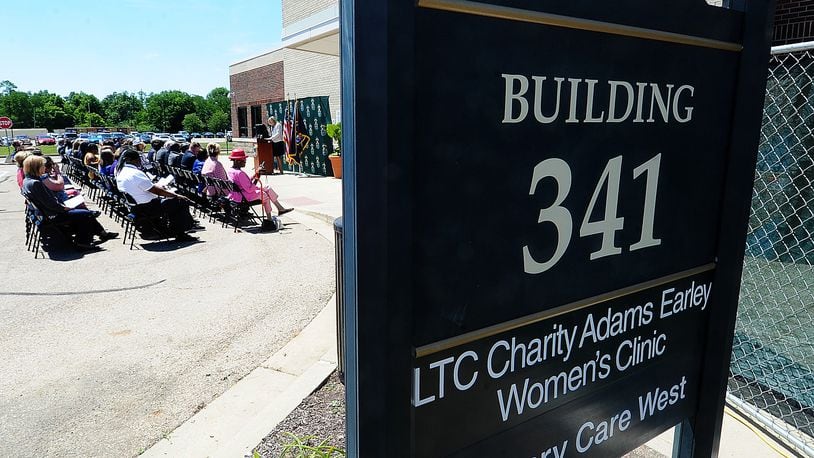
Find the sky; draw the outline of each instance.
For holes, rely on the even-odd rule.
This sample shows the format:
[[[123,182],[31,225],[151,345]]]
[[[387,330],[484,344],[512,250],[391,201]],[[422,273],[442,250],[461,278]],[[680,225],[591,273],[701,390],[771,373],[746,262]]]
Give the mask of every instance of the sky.
[[[64,96],[73,91],[90,93],[102,98],[114,92],[146,93],[176,90],[204,96],[215,87],[229,87],[229,65],[270,50],[281,41],[281,0],[3,0],[0,4],[0,81],[9,80],[24,92],[50,91]]]

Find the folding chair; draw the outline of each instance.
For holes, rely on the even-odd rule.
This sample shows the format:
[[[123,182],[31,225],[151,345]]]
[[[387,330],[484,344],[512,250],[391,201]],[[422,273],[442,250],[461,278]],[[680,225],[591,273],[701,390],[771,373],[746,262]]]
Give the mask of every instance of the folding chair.
[[[35,254],[35,259],[37,259],[40,252],[40,248],[45,246],[45,241],[49,242],[54,238],[60,238],[64,241],[71,242],[73,234],[69,231],[67,223],[55,223],[45,216],[43,212],[39,210],[35,204],[26,198],[26,225],[27,235],[26,239],[27,249]],[[47,237],[43,241],[43,235]],[[44,252],[42,257],[45,258]]]
[[[129,212],[123,217],[124,225],[124,231],[123,244],[127,243],[128,237],[130,240],[130,245],[129,249],[133,250],[136,233],[138,229],[146,226],[147,224],[159,234],[159,240],[172,238],[162,230],[162,224],[156,224],[155,219],[138,215],[132,210],[137,204],[134,198],[127,192],[119,191],[124,198],[124,204]]]
[[[239,193],[242,197],[242,201],[238,202],[230,199],[228,200],[230,211],[229,219],[233,222],[234,232],[237,232],[241,219],[248,217],[259,225],[262,220],[261,216],[256,211],[254,207],[258,205],[262,205],[262,199],[250,200],[247,199],[244,192],[236,183],[229,180],[221,180],[229,191]]]

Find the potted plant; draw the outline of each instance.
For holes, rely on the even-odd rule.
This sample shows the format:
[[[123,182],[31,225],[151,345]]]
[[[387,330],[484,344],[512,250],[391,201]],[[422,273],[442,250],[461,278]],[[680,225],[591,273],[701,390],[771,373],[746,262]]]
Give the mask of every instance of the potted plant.
[[[335,178],[341,178],[342,176],[341,140],[342,135],[341,122],[336,124],[328,124],[326,127],[327,135],[337,143],[333,153],[328,156],[332,166],[333,174]]]

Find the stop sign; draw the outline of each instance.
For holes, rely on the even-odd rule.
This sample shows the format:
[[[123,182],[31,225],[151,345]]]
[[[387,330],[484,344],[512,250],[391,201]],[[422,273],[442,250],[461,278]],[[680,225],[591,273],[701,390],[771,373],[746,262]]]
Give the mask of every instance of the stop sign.
[[[0,117],[0,129],[8,129],[12,127],[13,123],[11,119],[7,117]]]

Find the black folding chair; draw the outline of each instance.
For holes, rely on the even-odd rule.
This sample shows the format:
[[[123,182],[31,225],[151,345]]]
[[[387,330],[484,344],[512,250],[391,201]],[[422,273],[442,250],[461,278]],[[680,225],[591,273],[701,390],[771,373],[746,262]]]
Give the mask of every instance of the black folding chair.
[[[27,234],[26,239],[27,249],[35,254],[35,259],[38,258],[41,248],[58,238],[65,242],[72,243],[73,236],[68,223],[55,223],[49,218],[31,201],[26,196],[26,228]],[[45,258],[44,252],[42,257]]]
[[[226,190],[240,194],[243,199],[239,202],[229,199],[228,198],[229,214],[228,218],[232,223],[234,227],[234,233],[238,230],[241,220],[248,219],[257,224],[260,224],[262,220],[261,216],[255,211],[255,206],[262,205],[262,199],[249,200],[246,196],[244,190],[239,187],[236,183],[230,180],[220,180]]]
[[[133,250],[136,233],[139,229],[151,229],[159,235],[159,240],[168,239],[172,238],[163,229],[163,224],[158,218],[154,218],[142,216],[133,211],[134,208],[137,204],[134,198],[129,194],[119,190],[125,201],[123,202],[127,209],[127,214],[123,216],[124,226],[124,231],[123,244],[126,244],[129,237],[130,242],[130,250]]]

